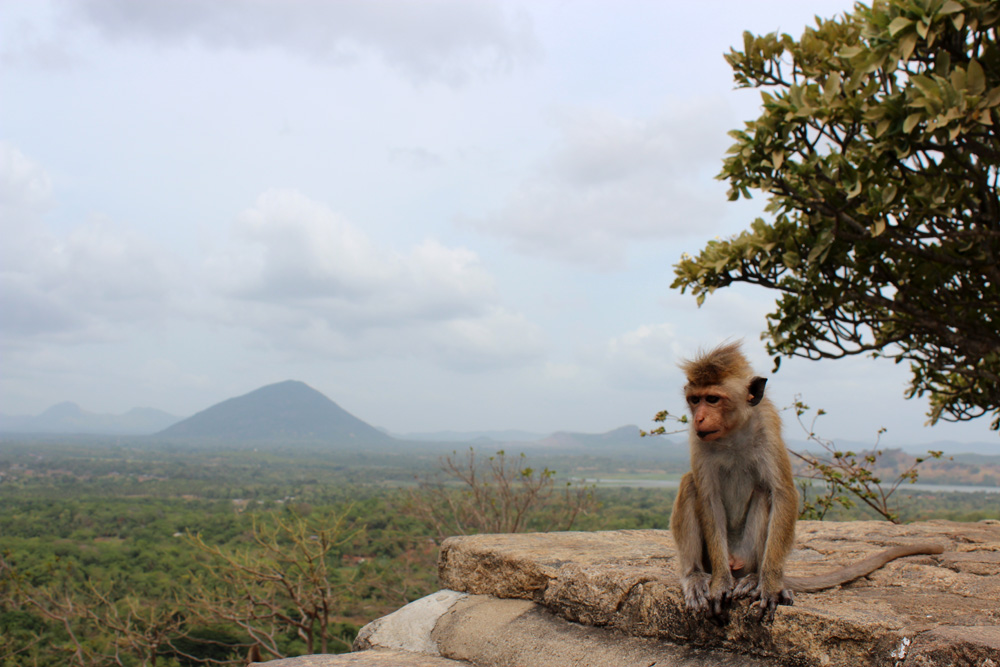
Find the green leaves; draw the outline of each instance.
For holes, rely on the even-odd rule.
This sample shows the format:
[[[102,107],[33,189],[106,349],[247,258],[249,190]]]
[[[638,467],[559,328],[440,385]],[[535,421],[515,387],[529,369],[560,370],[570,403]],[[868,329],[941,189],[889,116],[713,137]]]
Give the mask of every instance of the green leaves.
[[[755,219],[748,230],[728,240],[711,242],[695,257],[684,256],[675,266],[674,288],[692,291],[700,303],[715,290],[740,281],[776,290],[780,297],[767,322],[770,353],[816,359],[868,352],[914,364],[910,395],[929,395],[932,421],[970,419],[991,412],[1000,428],[1000,236],[996,223],[1000,213],[996,174],[1000,166],[1000,46],[996,42],[1000,5],[982,0],[888,0],[806,29],[798,41],[786,35],[743,36],[744,51],[727,54],[738,85],[761,89],[762,113],[736,132],[718,178],[728,181],[730,200],[764,192],[771,220]]]
[[[968,64],[966,80],[966,85],[968,94],[973,95],[980,95],[985,91],[986,83],[985,73],[978,61],[973,59]]]
[[[914,23],[912,20],[903,16],[899,16],[892,20],[888,27],[889,36],[895,37],[900,32],[907,28],[911,27]]]
[[[877,447],[885,428],[879,428],[878,437],[870,450],[858,453],[838,449],[833,442],[817,436],[815,427],[819,417],[826,413],[821,409],[817,410],[808,424],[803,420],[809,409],[797,395],[792,404],[784,409],[792,410],[810,445],[810,450],[821,449],[820,453],[790,450],[791,455],[806,464],[805,478],[823,481],[822,493],[810,493],[810,484],[802,484],[802,508],[800,518],[822,520],[835,505],[851,508],[857,499],[888,521],[898,523],[900,518],[892,497],[902,483],[915,483],[919,475],[917,468],[927,457],[911,458],[899,450],[893,451],[895,462],[890,463],[882,458],[887,452]],[[883,478],[875,473],[879,470],[894,477],[891,483],[883,485]],[[936,459],[942,458],[942,451],[928,451],[928,457]]]

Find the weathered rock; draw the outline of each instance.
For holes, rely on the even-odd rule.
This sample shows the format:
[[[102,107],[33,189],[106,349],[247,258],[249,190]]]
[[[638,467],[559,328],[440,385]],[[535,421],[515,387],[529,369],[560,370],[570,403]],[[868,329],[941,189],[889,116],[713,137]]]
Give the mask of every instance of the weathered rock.
[[[403,650],[433,655],[440,655],[436,642],[431,635],[440,618],[451,609],[454,605],[469,596],[463,593],[445,590],[430,595],[413,602],[390,614],[374,621],[363,627],[354,641],[354,650],[363,650],[375,647]]]
[[[418,653],[386,649],[374,649],[354,653],[331,655],[311,655],[270,661],[263,663],[250,663],[249,667],[329,667],[471,667],[469,663]]]
[[[730,623],[723,628],[685,613],[676,579],[674,544],[666,531],[630,531],[454,537],[443,545],[439,568],[442,583],[458,591],[439,591],[365,627],[355,645],[356,653],[340,656],[311,656],[267,663],[268,667],[327,667],[352,666],[446,667],[450,665],[560,667],[564,666],[757,667],[765,665],[867,665],[901,667],[1000,666],[1000,520],[970,524],[933,522],[900,526],[879,522],[833,523],[799,522],[797,547],[787,566],[790,575],[807,575],[833,569],[892,545],[929,541],[941,543],[947,550],[939,556],[917,556],[896,561],[869,576],[831,591],[799,595],[794,607],[780,607],[773,625],[759,625],[745,603],[735,609]]]
[[[675,552],[667,531],[630,531],[474,536],[450,539],[444,543],[438,569],[443,586],[480,595],[531,600],[569,621],[613,629],[625,635],[666,640],[678,646],[728,651],[734,654],[756,656],[784,665],[987,665],[989,661],[1000,664],[1000,521],[960,523],[938,521],[899,526],[883,522],[799,522],[797,547],[787,566],[790,575],[807,575],[838,567],[893,545],[924,541],[943,543],[947,552],[939,556],[917,556],[895,561],[868,577],[830,591],[799,595],[795,606],[780,608],[773,625],[761,626],[745,604],[735,609],[730,623],[723,628],[684,613],[674,570]]]
[[[458,603],[440,619],[432,635],[442,655],[480,666],[585,667],[646,667],[653,665],[664,667],[765,667],[768,663],[761,659],[749,656],[675,645],[649,638],[629,636],[607,628],[598,628],[570,622],[553,614],[537,603],[525,600],[500,599],[489,596],[471,596]]]
[[[663,667],[764,667],[768,663],[755,657],[674,645],[654,639],[629,636],[612,630],[573,623],[553,614],[540,605],[530,601],[471,595],[445,590],[426,597],[366,626],[359,635],[354,646],[355,651],[394,649],[412,654],[432,653],[470,665],[553,667],[647,667],[654,664]],[[434,626],[430,633],[425,632],[428,626]],[[310,667],[302,664],[289,667]]]

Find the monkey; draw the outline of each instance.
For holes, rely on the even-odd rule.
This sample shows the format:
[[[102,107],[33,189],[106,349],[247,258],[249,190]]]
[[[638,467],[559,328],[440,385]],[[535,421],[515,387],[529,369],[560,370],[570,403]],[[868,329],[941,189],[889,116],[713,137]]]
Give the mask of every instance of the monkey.
[[[932,543],[891,548],[844,568],[813,577],[795,578],[784,576],[784,565],[794,543],[799,501],[789,456],[781,434],[781,416],[764,392],[768,379],[755,375],[738,342],[723,344],[679,365],[688,379],[684,391],[691,418],[689,433],[691,468],[682,478],[669,523],[678,552],[680,584],[687,610],[709,615],[719,624],[727,623],[731,602],[745,597],[758,606],[758,621],[770,624],[779,605],[793,605],[794,592],[813,592],[837,586],[869,574],[894,559],[909,555],[942,553],[943,547]]]

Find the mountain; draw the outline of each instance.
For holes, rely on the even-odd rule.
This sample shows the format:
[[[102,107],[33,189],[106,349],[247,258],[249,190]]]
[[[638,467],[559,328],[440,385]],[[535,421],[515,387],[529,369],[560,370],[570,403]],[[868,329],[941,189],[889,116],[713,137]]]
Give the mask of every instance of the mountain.
[[[638,426],[628,425],[604,433],[594,434],[560,431],[532,443],[525,443],[524,449],[534,454],[539,453],[580,454],[621,459],[653,459],[672,462],[686,461],[688,457],[688,448],[684,442],[664,437],[642,437]]]
[[[638,447],[644,444],[641,438],[638,427],[629,425],[621,427],[602,434],[587,434],[562,431],[554,433],[540,440],[536,444],[562,449],[586,449],[625,445]]]
[[[654,437],[642,438],[638,426],[628,425],[600,434],[560,431],[546,435],[517,430],[473,431],[447,431],[392,434],[397,438],[413,442],[426,442],[441,446],[460,444],[477,448],[505,449],[537,455],[542,454],[605,456],[627,458],[650,457],[669,461],[688,460],[688,450],[685,439]]]
[[[173,425],[158,433],[157,437],[176,439],[207,439],[231,442],[328,442],[332,444],[373,444],[394,442],[393,438],[348,413],[324,395],[302,382],[290,380],[260,388],[245,395],[226,400]]]
[[[179,421],[180,417],[153,408],[135,408],[122,415],[100,414],[85,411],[78,404],[71,402],[64,402],[55,405],[36,416],[16,416],[0,415],[0,432],[11,433],[141,435],[157,432]]]
[[[395,436],[402,439],[413,441],[448,442],[467,443],[488,441],[499,443],[531,442],[540,440],[547,437],[543,434],[518,430],[482,431],[449,431],[407,433]]]

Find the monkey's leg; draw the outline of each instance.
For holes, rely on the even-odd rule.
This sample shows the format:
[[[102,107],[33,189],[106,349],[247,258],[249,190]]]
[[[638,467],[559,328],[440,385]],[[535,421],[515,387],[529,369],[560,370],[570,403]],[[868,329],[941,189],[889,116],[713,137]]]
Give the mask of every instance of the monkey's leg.
[[[733,592],[734,599],[754,596],[759,586],[759,569],[766,546],[770,514],[770,504],[765,489],[756,488],[751,496],[744,519],[743,530],[739,539],[734,541],[731,547],[731,560],[742,563],[743,575],[736,582]]]
[[[734,579],[730,566],[726,512],[722,501],[723,491],[721,487],[722,482],[711,470],[699,476],[695,471],[693,479],[698,481],[692,485],[697,494],[694,509],[704,544],[705,569],[710,573],[708,596],[709,610],[714,620],[721,624],[727,623],[731,604]]]
[[[733,548],[732,559],[744,562],[746,574],[737,580],[733,593],[734,599],[751,598],[758,601],[760,621],[771,622],[777,605],[793,605],[793,592],[789,589],[781,588],[775,596],[769,596],[761,587],[760,568],[767,543],[770,520],[770,505],[767,492],[758,488],[751,497],[740,541]]]
[[[696,492],[692,475],[689,471],[683,476],[671,515],[671,529],[677,549],[679,564],[678,572],[682,591],[687,609],[696,612],[706,612],[708,608],[710,574],[705,569],[703,559],[705,544],[695,508]]]
[[[766,540],[759,567],[759,583],[752,596],[756,598],[759,609],[759,621],[769,624],[773,619],[777,606],[793,604],[793,594],[791,589],[786,587],[784,580],[784,564],[793,545],[795,536],[795,526],[798,510],[797,491],[789,478],[788,483],[775,485],[770,492],[769,501],[768,526],[766,532]]]

